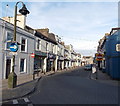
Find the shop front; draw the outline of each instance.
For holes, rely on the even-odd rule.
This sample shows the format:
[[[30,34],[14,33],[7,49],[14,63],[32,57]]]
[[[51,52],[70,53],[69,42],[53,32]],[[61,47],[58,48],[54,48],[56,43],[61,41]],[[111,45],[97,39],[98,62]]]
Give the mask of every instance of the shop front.
[[[53,54],[48,53],[47,64],[47,71],[46,69],[47,73],[49,71],[55,71],[55,62],[56,56],[57,55]]]
[[[38,70],[42,71],[45,70],[45,64],[46,66],[45,58],[47,58],[47,54],[43,52],[39,51],[35,51],[35,55],[34,64],[34,70]]]
[[[61,70],[64,69],[64,57],[60,56],[58,57],[57,66],[57,70]]]
[[[69,63],[70,59],[69,58],[65,58],[64,61],[64,67],[65,69],[69,68]]]

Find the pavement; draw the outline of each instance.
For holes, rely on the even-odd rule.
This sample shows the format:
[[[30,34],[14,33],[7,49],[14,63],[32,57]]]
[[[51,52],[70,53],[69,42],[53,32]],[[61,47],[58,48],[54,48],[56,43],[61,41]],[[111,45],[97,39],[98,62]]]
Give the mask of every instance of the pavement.
[[[14,99],[15,99],[26,96],[27,95],[33,92],[34,92],[37,82],[41,79],[41,76],[37,77],[35,77],[37,78],[33,80],[31,77],[27,77],[26,79],[24,77],[21,81],[21,82],[19,81],[18,83],[17,81],[17,86],[14,88],[8,88],[7,85],[7,80],[3,80],[4,83],[2,83],[3,87],[2,85],[2,93],[1,91],[2,95],[2,102],[7,101]],[[22,80],[24,80],[23,82]],[[25,83],[25,79],[26,81]]]
[[[96,79],[96,75],[94,74],[93,73],[92,78],[93,80],[97,80],[99,82],[111,85],[118,86],[119,86],[120,81],[113,79],[106,73],[104,72],[101,71],[103,70],[98,70],[97,73],[97,79]]]
[[[27,77],[29,78],[24,77],[23,79],[21,76],[21,81],[22,79],[21,83],[20,80],[17,85],[17,87],[10,89],[11,88],[7,88],[7,80],[4,81],[3,79],[3,81],[4,85],[3,83],[2,90],[2,102],[8,101],[14,99],[21,98],[27,96],[29,94],[33,93],[36,89],[38,83],[40,79],[44,76],[54,75],[52,74],[68,71],[72,71],[72,69],[69,69],[65,70],[61,70],[54,72],[55,71],[46,72],[46,74],[41,73],[38,77],[36,74],[34,81],[32,78],[32,76]],[[118,85],[118,82],[116,80],[112,80],[107,74],[102,72],[103,71],[98,71],[98,77],[97,81],[111,84]],[[95,77],[93,74],[92,78],[95,79]],[[75,68],[77,69],[78,68],[79,70],[79,67]],[[27,80],[27,82],[24,81]]]

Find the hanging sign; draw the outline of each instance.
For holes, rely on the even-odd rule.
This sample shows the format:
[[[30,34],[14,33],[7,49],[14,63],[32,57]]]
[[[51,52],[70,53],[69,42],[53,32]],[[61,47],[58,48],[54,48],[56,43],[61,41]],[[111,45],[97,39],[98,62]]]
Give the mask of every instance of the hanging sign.
[[[97,61],[102,61],[104,56],[104,54],[98,53],[95,54],[96,58]]]

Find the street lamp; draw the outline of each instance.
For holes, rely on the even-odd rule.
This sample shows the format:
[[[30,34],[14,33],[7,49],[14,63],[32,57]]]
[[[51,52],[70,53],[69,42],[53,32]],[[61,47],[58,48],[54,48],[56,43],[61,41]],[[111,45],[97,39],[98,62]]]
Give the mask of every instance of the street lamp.
[[[25,5],[22,1],[20,1],[16,3],[15,7],[14,20],[14,31],[13,42],[17,43],[16,42],[16,30],[17,16],[17,5],[20,3],[22,3],[22,7],[19,11],[22,15],[26,15],[30,13],[27,9]],[[8,87],[10,88],[14,88],[17,84],[17,76],[14,71],[15,61],[15,55],[13,55],[13,59],[12,62],[13,60],[12,72],[9,74],[8,79]]]

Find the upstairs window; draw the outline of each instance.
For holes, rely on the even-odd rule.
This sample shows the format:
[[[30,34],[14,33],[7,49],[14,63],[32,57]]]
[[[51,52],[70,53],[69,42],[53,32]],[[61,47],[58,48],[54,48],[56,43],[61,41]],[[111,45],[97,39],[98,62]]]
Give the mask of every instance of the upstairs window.
[[[48,53],[49,48],[48,50],[48,43],[46,41],[46,50]]]
[[[21,40],[21,50],[22,52],[26,52],[27,50],[27,39],[26,39],[22,37]]]
[[[6,49],[9,49],[12,42],[10,41],[13,41],[13,34],[9,32],[7,32],[7,39],[6,40],[7,44],[6,45]]]
[[[41,48],[41,42],[38,38],[37,45],[37,50],[40,50]]]

